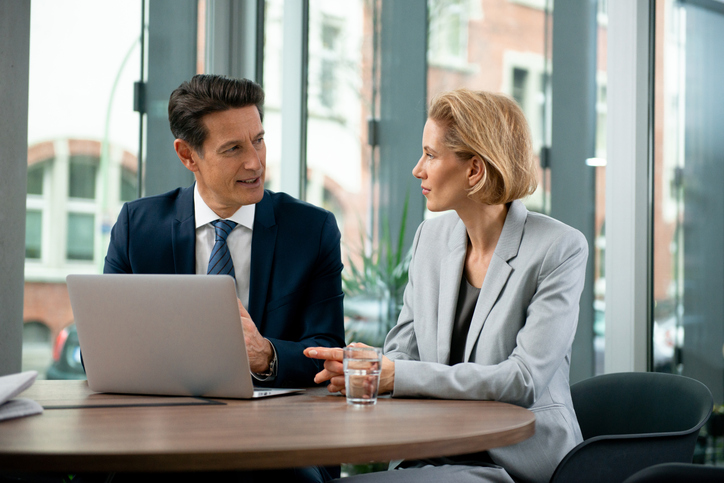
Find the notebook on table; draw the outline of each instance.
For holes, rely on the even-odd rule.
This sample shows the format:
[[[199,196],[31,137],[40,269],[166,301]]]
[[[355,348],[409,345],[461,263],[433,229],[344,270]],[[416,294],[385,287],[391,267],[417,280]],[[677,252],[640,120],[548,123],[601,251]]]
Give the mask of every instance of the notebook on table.
[[[303,389],[280,389],[254,388],[245,345],[234,280],[228,275],[156,275],[108,274],[104,275],[68,275],[67,284],[89,387],[98,392],[227,398],[249,398],[273,396],[303,391]]]

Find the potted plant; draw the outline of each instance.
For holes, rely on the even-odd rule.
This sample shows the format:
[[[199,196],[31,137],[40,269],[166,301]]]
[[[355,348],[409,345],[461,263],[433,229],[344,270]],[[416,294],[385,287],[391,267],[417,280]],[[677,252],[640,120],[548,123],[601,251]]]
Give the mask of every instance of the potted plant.
[[[377,248],[370,251],[365,250],[365,235],[361,236],[360,247],[357,251],[350,250],[347,259],[347,270],[343,273],[342,280],[345,297],[344,309],[345,317],[345,334],[347,343],[354,342],[362,342],[372,346],[381,347],[388,332],[395,325],[402,306],[402,298],[408,279],[408,269],[411,256],[411,250],[404,251],[404,238],[408,208],[407,198],[404,204],[396,246],[393,246],[388,219],[382,225],[382,231]]]

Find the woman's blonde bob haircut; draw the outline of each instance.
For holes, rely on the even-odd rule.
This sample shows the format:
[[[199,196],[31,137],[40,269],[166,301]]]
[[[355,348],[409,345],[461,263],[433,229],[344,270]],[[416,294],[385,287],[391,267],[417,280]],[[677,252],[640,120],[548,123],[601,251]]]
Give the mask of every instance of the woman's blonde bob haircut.
[[[482,179],[467,193],[470,198],[481,203],[492,205],[503,204],[522,198],[533,193],[537,186],[537,171],[534,160],[530,131],[525,116],[515,101],[505,95],[482,91],[473,91],[463,88],[440,94],[432,100],[427,118],[446,128],[445,144],[460,160],[467,160],[476,156],[483,162],[485,170]]]

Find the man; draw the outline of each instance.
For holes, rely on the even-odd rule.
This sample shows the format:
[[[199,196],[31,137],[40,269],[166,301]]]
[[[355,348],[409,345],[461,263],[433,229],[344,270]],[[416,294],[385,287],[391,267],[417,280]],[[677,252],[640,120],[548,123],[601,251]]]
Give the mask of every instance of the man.
[[[322,365],[303,356],[304,348],[317,345],[332,347],[344,345],[340,244],[340,234],[333,214],[280,193],[264,190],[266,151],[262,122],[264,94],[261,87],[249,80],[198,74],[171,93],[168,110],[175,151],[186,168],[193,172],[196,180],[194,185],[125,204],[113,229],[104,269],[105,273],[162,273],[190,274],[223,273],[235,276],[244,333],[252,373],[256,385],[298,387],[311,386]]]

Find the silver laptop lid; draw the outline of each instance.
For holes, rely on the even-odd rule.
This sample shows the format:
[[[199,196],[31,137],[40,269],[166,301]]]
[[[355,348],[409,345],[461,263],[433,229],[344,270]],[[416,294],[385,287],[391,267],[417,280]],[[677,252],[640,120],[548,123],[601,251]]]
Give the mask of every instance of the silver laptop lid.
[[[67,283],[89,386],[94,391],[105,392],[236,398],[252,398],[253,390],[233,277],[214,275],[151,275],[109,274],[105,275],[68,275]]]

